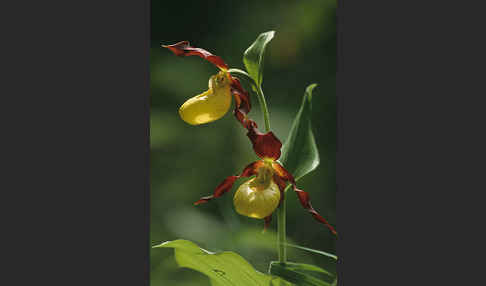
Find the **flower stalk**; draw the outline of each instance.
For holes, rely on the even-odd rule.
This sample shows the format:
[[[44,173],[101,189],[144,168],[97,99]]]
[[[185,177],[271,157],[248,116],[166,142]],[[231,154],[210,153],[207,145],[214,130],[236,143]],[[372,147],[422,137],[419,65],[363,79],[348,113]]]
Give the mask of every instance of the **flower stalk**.
[[[277,230],[278,232],[277,241],[278,259],[279,263],[285,264],[287,262],[286,243],[286,206],[285,195],[287,188],[285,188],[284,195],[281,201],[280,205],[277,210]],[[265,127],[265,132],[270,132],[270,126],[269,113],[265,98],[262,90],[261,86],[253,87],[256,92],[257,96],[263,115]]]
[[[260,86],[256,87],[254,87],[256,90],[257,96],[263,115],[265,128],[265,132],[269,132],[270,130],[270,125],[268,108],[266,102],[263,92]]]
[[[280,263],[284,264],[287,262],[286,247],[286,206],[285,196],[277,210],[277,222],[278,238],[277,242],[278,252],[278,258]],[[287,187],[284,192],[284,194],[286,193]]]

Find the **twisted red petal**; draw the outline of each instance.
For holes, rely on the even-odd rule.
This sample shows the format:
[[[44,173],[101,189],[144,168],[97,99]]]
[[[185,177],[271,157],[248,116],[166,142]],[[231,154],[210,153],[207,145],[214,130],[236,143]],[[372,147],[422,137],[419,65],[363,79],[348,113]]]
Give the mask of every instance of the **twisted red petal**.
[[[297,188],[295,185],[292,185],[294,190],[296,193],[302,206],[318,221],[326,225],[334,235],[337,235],[337,233],[333,227],[327,222],[327,220],[322,217],[312,206],[310,200],[309,194],[306,192]]]
[[[276,176],[280,177],[281,180],[291,182],[293,189],[296,193],[302,206],[318,221],[326,225],[335,236],[337,233],[333,227],[312,207],[309,194],[306,192],[297,188],[295,181],[291,173],[287,171],[284,167],[279,164],[275,162],[272,165]]]
[[[238,78],[234,77],[232,77],[233,80],[231,85],[231,89],[234,96],[238,97],[237,102],[237,106],[242,112],[249,113],[251,109],[251,104],[249,95],[247,91],[243,89],[240,82]]]
[[[236,118],[243,126],[245,128],[248,130],[253,129],[251,128],[256,128],[258,127],[256,123],[248,117],[247,118],[247,114],[243,112],[239,109],[235,108],[234,113],[234,114]]]
[[[280,157],[282,144],[278,138],[270,131],[266,133],[261,133],[256,127],[247,128],[249,129],[247,135],[252,143],[253,144],[253,148],[256,154],[261,158],[270,158],[276,161]]]
[[[242,171],[241,175],[227,177],[224,181],[217,186],[213,194],[213,195],[202,197],[197,201],[193,205],[198,205],[202,203],[205,203],[214,198],[220,197],[222,195],[230,190],[236,180],[237,179],[241,177],[249,177],[256,174],[256,170],[260,167],[263,162],[259,161],[257,161],[252,163],[245,167],[246,168]]]
[[[199,48],[192,47],[188,41],[182,41],[172,45],[161,45],[162,47],[170,49],[175,55],[180,56],[190,56],[195,55],[200,57],[212,63],[216,66],[221,69],[228,69],[228,67],[221,58],[203,49]]]
[[[252,120],[247,117],[247,114],[251,111],[251,106],[250,97],[247,91],[244,90],[238,78],[232,76],[232,80],[231,91],[233,96],[234,96],[236,104],[235,105],[234,114],[237,119],[245,128],[249,130],[250,128],[257,127],[256,123]]]

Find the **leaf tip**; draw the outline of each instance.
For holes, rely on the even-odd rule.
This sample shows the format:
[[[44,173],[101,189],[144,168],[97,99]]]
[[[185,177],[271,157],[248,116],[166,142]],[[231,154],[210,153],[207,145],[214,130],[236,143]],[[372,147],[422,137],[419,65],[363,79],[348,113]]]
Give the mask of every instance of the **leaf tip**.
[[[313,89],[318,86],[317,83],[313,83],[309,85],[308,85],[306,89],[306,93],[312,94]]]
[[[165,246],[166,244],[170,242],[171,241],[165,241],[167,242],[163,242],[159,244],[153,246],[150,248],[160,248]]]
[[[312,94],[315,87],[317,87],[317,84],[315,83],[311,84],[306,88],[305,94],[308,99],[309,103],[312,101],[312,95],[314,94]]]
[[[276,31],[273,30],[269,31],[263,34],[268,34],[270,39],[272,39],[274,37],[275,33],[275,32]]]

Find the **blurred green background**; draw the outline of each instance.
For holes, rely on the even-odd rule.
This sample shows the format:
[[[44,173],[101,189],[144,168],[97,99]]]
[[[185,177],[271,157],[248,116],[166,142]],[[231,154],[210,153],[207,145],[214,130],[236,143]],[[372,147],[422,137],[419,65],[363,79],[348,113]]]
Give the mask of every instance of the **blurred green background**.
[[[239,125],[230,111],[220,120],[201,126],[191,126],[179,119],[178,108],[185,100],[206,90],[209,77],[218,72],[214,66],[198,57],[178,58],[166,49],[160,48],[160,43],[171,44],[187,39],[194,46],[203,48],[223,58],[230,67],[243,69],[242,54],[260,33],[275,29],[275,37],[267,46],[263,79],[263,88],[269,108],[272,130],[284,142],[300,105],[305,88],[312,83],[317,83],[313,98],[313,128],[321,160],[320,166],[298,182],[300,188],[310,193],[314,208],[336,227],[336,192],[335,169],[336,145],[336,106],[335,87],[336,65],[336,4],[334,0],[281,1],[153,1],[151,5],[151,40],[150,63],[151,99],[151,219],[150,232],[152,245],[168,240],[188,239],[211,251],[230,250],[239,253],[259,271],[266,272],[270,261],[277,260],[276,243],[276,214],[268,233],[262,235],[263,221],[240,216],[234,210],[232,202],[234,191],[245,179],[238,180],[230,193],[209,203],[196,207],[192,204],[202,196],[209,195],[225,177],[240,173],[245,166],[256,159],[244,129]],[[319,224],[302,208],[293,192],[287,194],[287,233],[289,242],[336,254],[336,240],[324,225]],[[170,285],[176,286],[209,285],[208,278],[192,270],[177,268],[171,249],[151,249],[151,286]],[[289,261],[315,264],[335,273],[335,263],[328,258],[293,248],[288,248]],[[256,96],[251,93],[253,108],[249,115],[262,127],[263,123]]]

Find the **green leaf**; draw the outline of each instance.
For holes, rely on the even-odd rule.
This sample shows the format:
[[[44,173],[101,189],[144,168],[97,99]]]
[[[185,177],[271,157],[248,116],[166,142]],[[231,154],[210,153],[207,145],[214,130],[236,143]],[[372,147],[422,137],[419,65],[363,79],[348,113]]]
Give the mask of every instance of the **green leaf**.
[[[297,245],[290,244],[286,243],[286,245],[292,247],[304,250],[315,253],[323,255],[331,258],[335,260],[339,259],[338,258],[337,256],[323,251],[314,249],[301,246]]]
[[[304,271],[315,272],[323,273],[331,277],[334,277],[334,275],[327,271],[315,265],[300,263],[285,262],[285,268],[286,268],[290,270],[300,272]]]
[[[261,86],[263,78],[264,54],[265,49],[267,44],[271,41],[274,36],[275,32],[274,31],[271,31],[260,34],[255,41],[244,53],[243,62],[249,74],[254,80],[258,86]]]
[[[291,284],[278,277],[262,273],[256,270],[243,258],[236,253],[227,251],[218,253],[215,253],[202,249],[192,242],[187,240],[176,240],[164,242],[152,248],[174,248],[176,261],[180,267],[186,267],[200,272],[209,277],[212,285],[218,286],[225,285],[244,286],[251,285],[260,286],[281,285],[290,286]]]
[[[295,284],[299,286],[330,286],[330,283],[327,282],[305,273],[298,271],[292,269],[292,266],[289,266],[288,263],[282,264],[276,261],[270,262],[270,268],[269,272],[274,275],[279,276],[290,282]]]
[[[315,169],[319,165],[320,161],[318,152],[311,126],[312,98],[312,91],[318,84],[311,84],[306,89],[301,106],[294,120],[289,134],[282,148],[282,154],[279,161],[283,164],[286,169],[294,175],[295,180],[298,180],[308,173]]]

